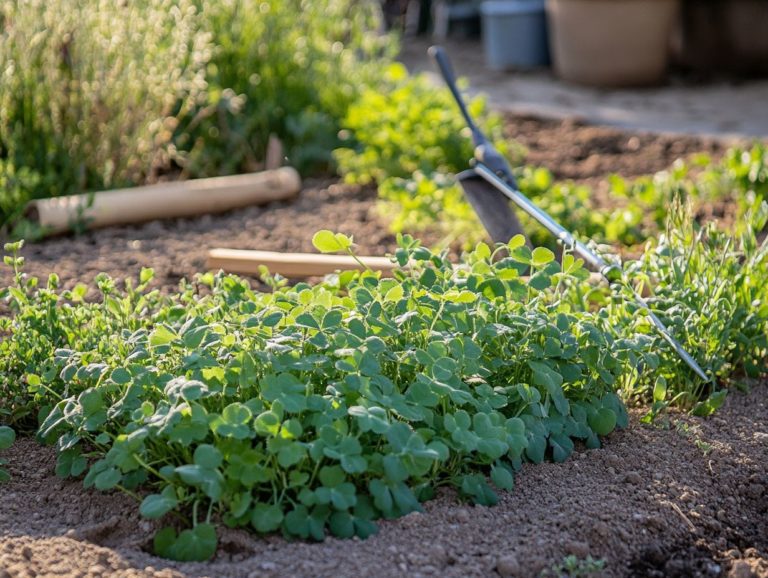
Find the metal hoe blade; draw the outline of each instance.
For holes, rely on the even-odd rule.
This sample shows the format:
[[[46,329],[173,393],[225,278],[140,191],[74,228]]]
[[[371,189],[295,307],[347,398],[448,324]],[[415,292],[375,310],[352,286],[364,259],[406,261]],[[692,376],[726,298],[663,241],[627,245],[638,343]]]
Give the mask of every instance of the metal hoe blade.
[[[709,377],[695,360],[673,336],[667,327],[653,312],[645,301],[634,291],[620,268],[607,262],[583,243],[579,241],[567,230],[518,190],[511,170],[507,162],[493,147],[471,118],[456,85],[454,75],[445,51],[439,47],[431,47],[430,53],[436,61],[449,88],[471,130],[475,147],[474,172],[505,197],[511,201],[549,231],[565,246],[569,248],[590,266],[597,271],[612,285],[617,283],[631,290],[636,304],[647,314],[654,326],[682,360],[704,381],[711,381]]]

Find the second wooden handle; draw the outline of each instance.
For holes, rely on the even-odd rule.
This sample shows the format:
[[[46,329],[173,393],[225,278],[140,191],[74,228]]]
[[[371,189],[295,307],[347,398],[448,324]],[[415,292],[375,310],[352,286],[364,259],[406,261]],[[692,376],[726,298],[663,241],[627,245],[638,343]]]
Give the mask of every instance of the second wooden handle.
[[[258,275],[260,266],[266,266],[271,273],[290,278],[297,278],[321,276],[344,270],[362,270],[361,265],[349,255],[328,255],[304,253],[281,253],[277,252],[216,248],[210,250],[208,254],[207,267],[211,271],[221,269],[229,273]],[[363,256],[359,258],[369,269],[390,273],[397,265],[385,257]]]

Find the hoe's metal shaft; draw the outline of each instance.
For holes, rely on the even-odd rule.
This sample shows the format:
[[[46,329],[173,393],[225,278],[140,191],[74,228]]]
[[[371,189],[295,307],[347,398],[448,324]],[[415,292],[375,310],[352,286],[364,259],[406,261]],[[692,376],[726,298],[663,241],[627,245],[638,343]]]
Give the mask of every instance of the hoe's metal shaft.
[[[504,180],[482,163],[477,161],[474,168],[477,173],[554,235],[561,243],[570,249],[604,277],[610,283],[619,283],[624,286],[631,288],[624,278],[624,274],[619,267],[608,263],[578,240],[569,232],[531,201],[521,192],[513,188]],[[705,382],[710,379],[696,361],[671,334],[669,330],[650,308],[644,299],[631,289],[635,301],[646,313],[655,327],[683,361]]]
[[[632,289],[620,268],[607,262],[583,243],[578,240],[567,230],[518,190],[511,170],[506,160],[493,147],[471,118],[456,85],[453,71],[445,51],[440,47],[431,47],[430,53],[436,61],[444,79],[459,106],[460,110],[472,132],[473,141],[475,145],[475,155],[473,170],[487,182],[550,232],[565,246],[569,248],[595,270],[599,272],[610,284],[618,283],[631,289],[635,303],[645,311],[653,324],[662,336],[672,347],[680,358],[704,381],[711,380],[697,362],[672,335],[667,327],[653,312],[645,300]]]

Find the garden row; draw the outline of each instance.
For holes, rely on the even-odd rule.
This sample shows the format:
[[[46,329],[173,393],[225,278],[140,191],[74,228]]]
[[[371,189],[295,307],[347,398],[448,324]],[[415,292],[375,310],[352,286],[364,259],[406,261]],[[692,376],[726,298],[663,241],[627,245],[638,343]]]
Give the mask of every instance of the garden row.
[[[653,308],[714,380],[699,382],[629,300],[606,287],[591,285],[580,261],[565,253],[560,264],[546,246],[528,250],[520,236],[494,249],[479,241],[480,228],[452,178],[473,153],[450,95],[392,63],[392,40],[378,35],[376,18],[361,3],[233,0],[212,4],[187,0],[149,0],[131,5],[106,2],[8,2],[0,10],[3,35],[0,51],[0,209],[4,221],[18,214],[26,199],[149,181],[165,175],[197,176],[258,169],[271,133],[283,139],[292,163],[306,170],[334,162],[348,181],[376,184],[395,228],[408,233],[434,227],[471,248],[457,265],[407,235],[400,235],[395,277],[345,271],[316,285],[288,286],[281,278],[264,277],[272,291],[258,292],[237,276],[203,274],[167,295],[151,288],[153,271],[141,270],[136,283],[98,276],[99,301],[86,300],[87,285],[61,291],[55,274],[44,281],[24,274],[18,244],[9,244],[6,264],[15,270],[15,283],[1,292],[13,315],[0,320],[0,448],[12,443],[16,430],[57,445],[57,474],[78,477],[99,490],[118,489],[135,496],[144,517],[168,520],[154,540],[157,554],[180,560],[206,560],[216,551],[216,526],[223,524],[320,540],[328,530],[340,537],[375,533],[377,520],[414,511],[443,484],[479,504],[494,504],[497,489],[510,489],[523,461],[565,460],[579,441],[590,447],[627,420],[625,400],[649,403],[649,420],[671,403],[707,416],[723,402],[727,387],[764,371],[768,345],[768,244],[757,240],[768,219],[766,148],[733,149],[717,165],[705,160],[631,182],[611,180],[612,206],[602,212],[588,188],[555,181],[547,170],[530,166],[519,170],[519,187],[566,225],[597,240],[632,245],[650,238],[643,257],[625,267]],[[736,225],[729,234],[695,220],[698,205],[723,200]],[[523,152],[504,141],[500,123],[477,98],[470,105],[500,149],[519,164]],[[324,231],[314,237],[318,250],[352,252],[350,238]],[[536,246],[545,240],[528,224]]]
[[[728,235],[711,226],[699,229],[682,205],[674,210],[666,233],[630,269],[652,306],[714,379],[708,383],[699,382],[629,301],[590,283],[580,261],[567,254],[559,264],[548,248],[527,249],[521,236],[493,249],[481,242],[456,265],[408,236],[400,236],[395,278],[386,279],[372,272],[344,272],[315,285],[288,286],[279,278],[264,277],[273,290],[261,293],[232,275],[204,273],[169,296],[150,289],[152,270],[142,270],[137,284],[96,277],[102,300],[85,303],[86,285],[61,292],[55,274],[45,284],[24,274],[16,243],[5,261],[16,270],[16,283],[3,292],[14,315],[1,321],[5,337],[0,345],[0,418],[18,431],[35,432],[40,440],[57,445],[57,474],[84,478],[84,485],[102,490],[118,489],[135,496],[143,516],[169,522],[155,537],[155,553],[178,560],[204,560],[215,554],[217,525],[239,526],[301,538],[322,539],[328,530],[338,536],[367,536],[376,531],[376,519],[396,517],[415,510],[442,485],[454,486],[465,498],[487,506],[497,501],[496,489],[511,489],[523,461],[566,460],[577,441],[596,448],[600,437],[628,423],[623,399],[650,403],[649,420],[672,402],[706,416],[723,403],[727,385],[738,384],[742,375],[760,375],[768,352],[768,241],[758,245],[755,233],[765,225],[768,209],[765,203],[739,235]],[[313,239],[318,250],[353,252],[350,238],[323,230]],[[0,445],[13,440],[8,426],[0,430]]]

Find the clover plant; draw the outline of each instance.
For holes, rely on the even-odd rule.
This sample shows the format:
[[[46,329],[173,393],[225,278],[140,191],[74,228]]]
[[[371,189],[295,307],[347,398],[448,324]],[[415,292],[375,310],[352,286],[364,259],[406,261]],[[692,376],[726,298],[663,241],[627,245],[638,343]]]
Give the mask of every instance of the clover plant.
[[[14,316],[0,319],[0,405],[3,419],[57,447],[57,474],[84,478],[85,485],[100,490],[121,490],[137,497],[142,516],[167,522],[153,540],[156,554],[180,560],[204,560],[215,554],[217,525],[246,526],[259,533],[280,532],[289,537],[320,540],[327,534],[365,537],[377,531],[376,520],[413,512],[441,486],[453,486],[464,498],[485,506],[496,503],[499,489],[510,490],[523,461],[566,460],[578,439],[588,447],[599,447],[599,437],[627,424],[627,412],[613,388],[627,371],[626,355],[613,341],[604,312],[577,311],[563,295],[568,283],[587,275],[572,257],[564,271],[547,248],[528,249],[520,236],[495,249],[481,243],[457,266],[404,235],[394,256],[400,267],[390,279],[369,271],[339,273],[316,285],[275,283],[272,292],[258,292],[237,276],[210,273],[182,283],[177,294],[162,295],[148,287],[153,272],[143,269],[136,285],[128,280],[123,288],[104,274],[95,279],[102,297],[95,302],[84,301],[84,286],[62,291],[53,275],[44,286],[24,274],[15,244],[7,261],[16,269],[16,283],[3,292]],[[314,237],[318,249],[352,251],[352,239],[323,230]]]

